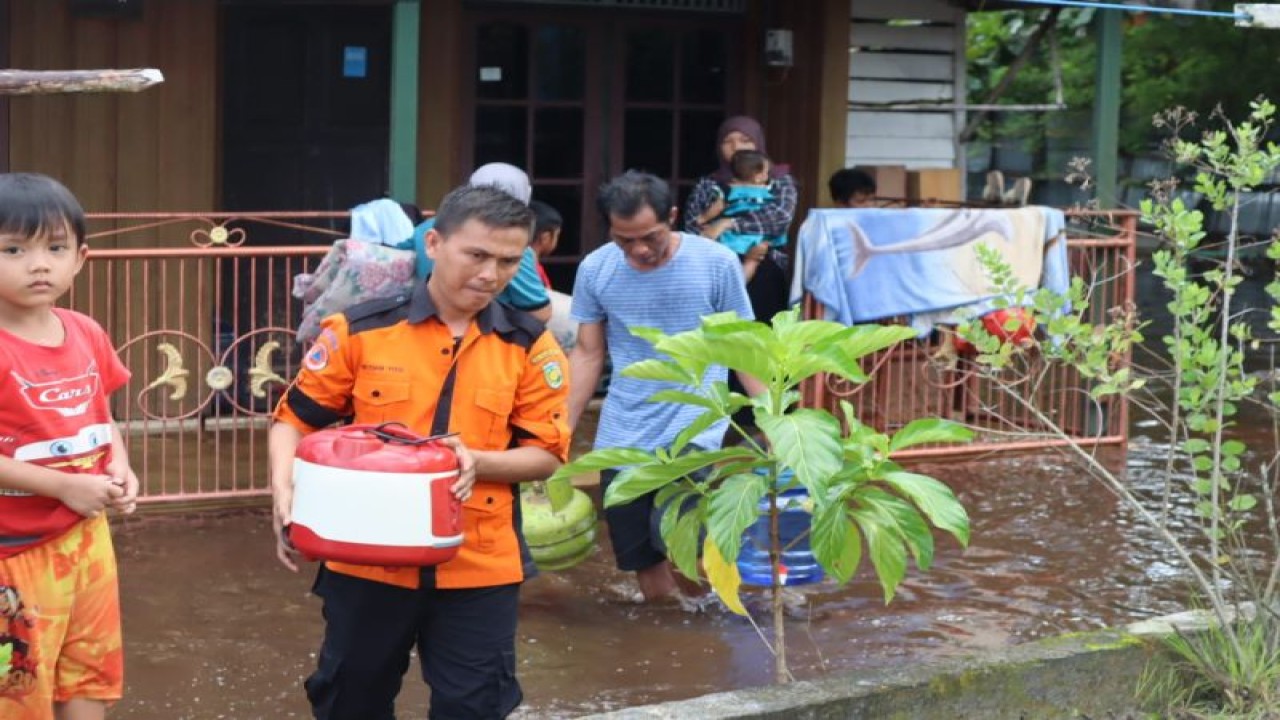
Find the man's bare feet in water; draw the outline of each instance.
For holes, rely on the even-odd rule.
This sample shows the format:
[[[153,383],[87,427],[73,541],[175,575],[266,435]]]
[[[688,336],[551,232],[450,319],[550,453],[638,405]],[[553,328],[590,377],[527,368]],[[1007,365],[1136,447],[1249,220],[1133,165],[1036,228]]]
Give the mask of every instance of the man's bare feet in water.
[[[675,574],[672,570],[671,564],[667,561],[663,561],[644,569],[636,572],[636,580],[645,602],[653,602],[667,598],[677,592],[677,584]]]
[[[644,602],[650,603],[676,600],[683,609],[696,612],[704,612],[710,604],[716,604],[717,600],[708,587],[685,576],[676,570],[669,561],[665,561],[637,573],[637,580]]]
[[[636,579],[644,599],[649,602],[666,598],[673,595],[685,597],[699,597],[709,592],[707,587],[686,577],[675,569],[669,561],[663,561],[636,573]]]

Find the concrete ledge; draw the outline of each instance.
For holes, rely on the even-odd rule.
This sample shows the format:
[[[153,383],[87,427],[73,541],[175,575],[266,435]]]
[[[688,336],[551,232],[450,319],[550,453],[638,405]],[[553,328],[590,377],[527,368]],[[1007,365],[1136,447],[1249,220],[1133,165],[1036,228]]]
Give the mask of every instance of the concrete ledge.
[[[1156,646],[1127,631],[1107,630],[1052,638],[970,657],[940,661],[923,666],[857,673],[811,681],[713,694],[687,700],[632,708],[589,716],[598,720],[663,720],[750,718],[774,720],[879,720],[958,719],[1122,717],[1137,708],[1134,697],[1140,676],[1156,652]],[[761,648],[761,662],[769,662],[767,653]]]

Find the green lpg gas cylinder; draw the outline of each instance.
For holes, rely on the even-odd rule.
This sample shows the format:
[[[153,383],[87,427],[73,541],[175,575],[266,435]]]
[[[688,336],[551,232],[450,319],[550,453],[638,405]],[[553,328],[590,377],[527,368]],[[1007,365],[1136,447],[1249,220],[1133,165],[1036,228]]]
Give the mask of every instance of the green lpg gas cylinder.
[[[596,511],[589,495],[567,484],[549,489],[543,482],[532,483],[521,491],[522,530],[534,561],[539,569],[552,571],[570,568],[586,559],[594,552],[597,523]]]

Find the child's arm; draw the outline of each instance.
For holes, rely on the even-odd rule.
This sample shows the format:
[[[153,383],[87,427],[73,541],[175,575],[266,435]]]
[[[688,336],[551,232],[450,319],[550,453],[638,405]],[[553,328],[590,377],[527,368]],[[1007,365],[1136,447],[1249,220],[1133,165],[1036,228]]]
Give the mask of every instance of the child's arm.
[[[106,468],[108,474],[124,492],[112,501],[112,506],[125,514],[131,514],[136,508],[139,489],[139,480],[131,467],[126,446],[117,424],[113,420],[112,425],[112,456]]]
[[[713,200],[704,212],[700,214],[696,217],[697,225],[705,227],[724,212],[726,205],[724,196],[717,191]]]
[[[769,242],[761,242],[749,249],[745,256],[743,256],[742,267],[744,280],[750,282],[762,261],[767,255],[769,248]]]
[[[700,179],[693,189],[684,209],[683,218],[684,230],[692,234],[701,234],[702,226],[697,222],[697,218],[704,214],[706,210],[719,194],[717,182],[710,176],[705,176]]]
[[[734,224],[734,218],[723,218],[709,224],[705,224],[703,229],[702,236],[713,240],[717,239],[725,232],[732,228]]]
[[[0,488],[25,492],[58,499],[74,511],[86,517],[94,517],[124,494],[124,489],[115,483],[112,477],[105,475],[82,473],[67,473],[0,455]]]

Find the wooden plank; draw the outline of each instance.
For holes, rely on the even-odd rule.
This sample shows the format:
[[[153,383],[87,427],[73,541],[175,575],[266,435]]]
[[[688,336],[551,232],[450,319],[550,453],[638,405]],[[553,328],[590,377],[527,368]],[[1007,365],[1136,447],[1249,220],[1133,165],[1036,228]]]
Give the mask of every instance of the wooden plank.
[[[863,140],[859,143],[850,147],[847,154],[865,159],[868,164],[897,164],[908,159],[934,159],[951,161],[955,159],[954,146],[949,139],[923,138],[878,138]]]
[[[61,94],[81,92],[138,92],[162,82],[162,75],[157,69],[117,69],[113,67],[100,69],[56,70],[38,70],[12,69],[0,70],[0,94],[6,95],[35,94]],[[108,33],[102,37],[111,37]]]
[[[897,137],[942,138],[950,139],[955,135],[956,129],[953,115],[949,113],[879,112],[850,112],[848,123],[848,137],[852,143],[853,138],[868,137]]]
[[[928,81],[952,82],[955,74],[954,57],[948,54],[932,54],[881,52],[870,51],[849,53],[850,79],[868,79]]]
[[[855,159],[858,164],[886,165],[899,164],[911,165],[923,161],[931,161],[933,167],[952,167],[955,161],[954,144],[949,138],[879,138],[872,140],[865,140],[848,148],[847,156]]]
[[[879,23],[855,22],[851,24],[849,41],[850,47],[886,50],[952,52],[956,49],[956,37],[953,27],[941,26],[891,26]]]
[[[946,159],[932,158],[902,158],[891,160],[875,157],[859,155],[853,155],[846,158],[847,167],[863,167],[877,163],[885,163],[892,162],[909,172],[914,172],[927,169],[952,169],[952,163]],[[895,195],[892,197],[904,197],[904,195]]]
[[[865,147],[861,150],[852,151],[846,156],[847,164],[851,166],[892,164],[905,166],[912,169],[925,168],[948,168],[955,167],[957,160],[954,156],[941,154],[935,155],[906,146],[897,146],[898,153],[894,148],[869,148]]]
[[[847,99],[851,102],[867,103],[916,102],[950,102],[954,98],[955,88],[951,83],[917,83],[893,81],[850,80]]]
[[[951,169],[951,163],[942,159],[926,158],[898,159],[893,161],[850,155],[846,157],[846,165],[850,167],[861,167],[876,162],[895,162],[907,170],[912,172],[933,169]]]
[[[867,19],[878,20],[903,19],[918,19],[944,21],[959,23],[963,21],[965,13],[963,9],[941,0],[850,0],[850,17],[859,20]]]

